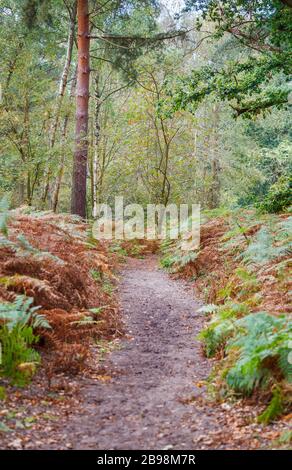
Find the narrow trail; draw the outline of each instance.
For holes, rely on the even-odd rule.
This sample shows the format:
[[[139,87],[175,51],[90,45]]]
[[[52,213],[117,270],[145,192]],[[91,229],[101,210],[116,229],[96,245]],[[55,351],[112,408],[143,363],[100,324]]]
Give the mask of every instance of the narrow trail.
[[[78,449],[189,449],[208,448],[208,443],[203,443],[209,431],[214,431],[218,426],[210,408],[189,405],[190,399],[203,393],[201,388],[194,385],[207,376],[210,367],[200,351],[200,346],[195,337],[201,328],[203,319],[196,311],[198,305],[195,301],[192,294],[181,282],[170,279],[166,273],[158,269],[156,257],[151,257],[144,260],[131,259],[121,276],[123,280],[120,287],[121,306],[126,329],[130,338],[123,342],[121,349],[112,353],[106,366],[113,379],[108,383],[87,386],[82,412],[70,421],[70,436],[73,448]]]
[[[72,400],[71,407],[65,408],[57,418],[47,424],[39,425],[30,430],[20,429],[11,438],[8,432],[3,447],[48,450],[62,449],[121,450],[133,449],[142,450],[246,449],[264,448],[270,445],[270,432],[274,432],[272,426],[264,428],[255,423],[255,418],[259,412],[256,403],[216,404],[210,402],[202,381],[208,377],[213,362],[203,357],[196,335],[203,327],[204,316],[197,312],[199,306],[190,287],[180,281],[172,279],[159,268],[155,255],[142,260],[129,259],[121,275],[120,294],[121,312],[127,336],[118,342],[119,348],[104,356],[104,362],[94,361],[91,374],[74,378],[67,377],[67,384],[60,382],[62,390],[67,385]],[[27,392],[28,400],[23,396],[21,401],[16,397],[17,406],[25,408],[28,419],[48,412],[42,383],[37,388],[33,385]],[[53,405],[52,412],[57,413],[58,406]],[[30,399],[35,391],[35,400]]]

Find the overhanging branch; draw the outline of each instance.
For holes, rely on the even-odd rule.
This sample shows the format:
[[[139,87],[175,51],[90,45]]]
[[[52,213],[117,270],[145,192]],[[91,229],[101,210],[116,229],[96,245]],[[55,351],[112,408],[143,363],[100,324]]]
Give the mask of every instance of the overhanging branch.
[[[173,31],[165,33],[160,33],[155,35],[151,37],[147,37],[138,35],[133,35],[129,36],[107,33],[99,35],[90,35],[90,39],[97,39],[106,41],[110,41],[110,42],[118,45],[122,45],[127,47],[131,47],[132,45],[140,47],[148,44],[152,44],[158,41],[162,41],[169,40],[177,38],[184,38],[189,32],[193,30],[194,29],[185,30]]]

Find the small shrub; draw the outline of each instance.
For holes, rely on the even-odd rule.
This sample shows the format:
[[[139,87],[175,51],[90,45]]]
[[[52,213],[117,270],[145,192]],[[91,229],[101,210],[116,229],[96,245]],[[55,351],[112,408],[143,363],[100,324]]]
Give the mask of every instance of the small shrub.
[[[262,202],[258,206],[261,212],[273,213],[277,213],[282,211],[286,209],[291,205],[292,201],[291,195],[292,193],[292,177],[283,176],[278,179],[276,183],[271,186],[267,194]]]

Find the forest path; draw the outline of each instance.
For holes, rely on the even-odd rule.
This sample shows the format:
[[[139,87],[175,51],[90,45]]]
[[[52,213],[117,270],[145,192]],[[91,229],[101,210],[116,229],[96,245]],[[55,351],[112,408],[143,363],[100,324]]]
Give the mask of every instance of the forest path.
[[[139,449],[143,450],[248,449],[270,447],[273,434],[273,425],[264,427],[257,424],[254,419],[259,413],[259,408],[254,401],[216,404],[208,400],[208,395],[202,382],[208,377],[213,362],[204,358],[196,336],[204,324],[204,315],[197,312],[199,306],[189,285],[181,281],[172,279],[158,267],[158,257],[150,256],[143,259],[128,259],[127,264],[120,274],[121,282],[119,287],[121,311],[127,335],[113,343],[119,345],[109,354],[105,354],[102,361],[98,355],[92,358],[92,368],[82,376],[60,376],[48,394],[42,374],[23,394],[22,399],[16,393],[10,405],[18,420],[25,419],[36,424],[30,429],[23,426],[12,433],[0,433],[0,448],[35,449],[69,449],[114,450]],[[287,429],[284,422],[281,428]]]
[[[173,280],[164,272],[157,267],[157,258],[153,256],[141,260],[130,259],[122,274],[122,281],[120,287],[120,295],[123,319],[129,339],[123,341],[120,349],[113,352],[106,361],[106,369],[113,379],[105,384],[99,382],[86,387],[81,413],[70,419],[68,433],[73,449],[195,449],[212,447],[212,440],[208,439],[208,432],[217,429],[216,416],[209,405],[198,405],[190,404],[194,397],[202,394],[203,389],[194,385],[207,377],[210,366],[208,362],[202,355],[199,342],[194,339],[202,327],[203,317],[196,313],[198,306],[191,292],[182,282]]]

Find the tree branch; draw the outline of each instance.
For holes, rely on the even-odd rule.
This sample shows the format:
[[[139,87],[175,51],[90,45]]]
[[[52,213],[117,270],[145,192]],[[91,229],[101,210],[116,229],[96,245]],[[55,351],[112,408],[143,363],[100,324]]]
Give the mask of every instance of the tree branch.
[[[157,41],[161,41],[173,39],[180,37],[185,37],[187,33],[191,32],[195,28],[192,28],[188,30],[183,30],[164,33],[159,33],[152,37],[148,37],[137,35],[126,36],[114,34],[107,33],[100,35],[90,35],[90,39],[98,39],[115,43],[128,43],[129,45],[128,47],[133,43],[141,42],[139,45],[150,44]],[[124,47],[126,46],[121,46]]]

